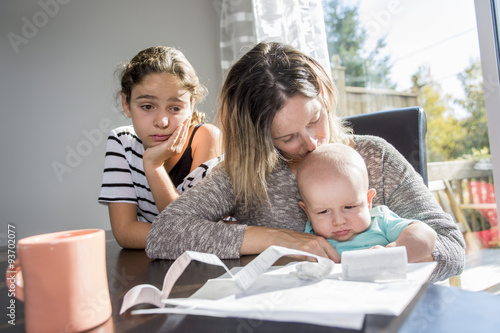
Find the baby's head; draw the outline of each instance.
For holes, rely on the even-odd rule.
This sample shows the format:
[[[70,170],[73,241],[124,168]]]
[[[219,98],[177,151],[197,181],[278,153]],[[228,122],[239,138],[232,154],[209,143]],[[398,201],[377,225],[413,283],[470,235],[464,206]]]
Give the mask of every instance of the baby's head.
[[[364,231],[369,227],[371,220],[369,211],[376,191],[369,188],[368,172],[363,159],[354,149],[346,145],[338,143],[323,144],[305,157],[299,166],[297,173],[297,183],[303,200],[299,204],[306,212],[316,234],[324,237],[342,241],[350,240],[356,235]]]

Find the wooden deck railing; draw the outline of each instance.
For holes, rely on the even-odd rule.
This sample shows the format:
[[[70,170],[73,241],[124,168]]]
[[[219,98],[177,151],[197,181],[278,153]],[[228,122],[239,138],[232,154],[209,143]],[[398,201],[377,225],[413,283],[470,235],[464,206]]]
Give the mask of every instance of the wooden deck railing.
[[[454,161],[448,162],[428,163],[429,187],[436,197],[445,211],[451,214],[459,225],[466,238],[469,247],[473,250],[478,247],[499,247],[499,236],[498,229],[497,208],[493,186],[493,180],[491,166],[488,161]]]

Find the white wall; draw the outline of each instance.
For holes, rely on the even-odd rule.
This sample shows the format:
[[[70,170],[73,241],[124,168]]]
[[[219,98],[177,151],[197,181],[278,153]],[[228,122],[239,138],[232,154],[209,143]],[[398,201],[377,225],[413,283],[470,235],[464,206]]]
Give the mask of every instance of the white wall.
[[[107,208],[97,203],[101,181],[106,138],[109,128],[130,123],[115,107],[115,93],[119,89],[114,74],[117,64],[128,60],[140,50],[153,45],[164,45],[178,47],[195,67],[202,82],[209,88],[209,97],[199,108],[208,115],[209,120],[213,118],[216,97],[221,84],[219,53],[219,0],[150,0],[146,1],[118,0],[93,0],[79,1],[57,0],[2,0],[0,4],[0,101],[2,118],[0,122],[0,217],[0,245],[6,245],[7,224],[15,225],[18,238],[41,233],[80,228],[110,228]]]

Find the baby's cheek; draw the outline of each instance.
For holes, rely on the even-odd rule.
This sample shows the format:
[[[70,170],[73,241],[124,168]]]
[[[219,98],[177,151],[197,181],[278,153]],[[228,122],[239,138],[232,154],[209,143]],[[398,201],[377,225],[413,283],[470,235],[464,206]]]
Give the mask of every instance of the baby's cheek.
[[[314,229],[316,234],[319,236],[325,237],[326,238],[330,238],[332,234],[332,232],[328,226],[327,227],[324,223],[320,223],[322,224],[320,225],[316,228],[313,226]]]

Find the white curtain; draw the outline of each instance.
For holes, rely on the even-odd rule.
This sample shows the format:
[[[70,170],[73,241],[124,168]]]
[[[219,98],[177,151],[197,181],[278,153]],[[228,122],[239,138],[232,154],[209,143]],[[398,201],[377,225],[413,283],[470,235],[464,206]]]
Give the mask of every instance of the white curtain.
[[[222,0],[221,13],[221,39],[220,43],[221,53],[221,67],[224,75],[231,65],[245,53],[255,44],[262,41],[278,41],[291,45],[317,60],[330,75],[330,63],[327,46],[323,12],[320,0]]]

